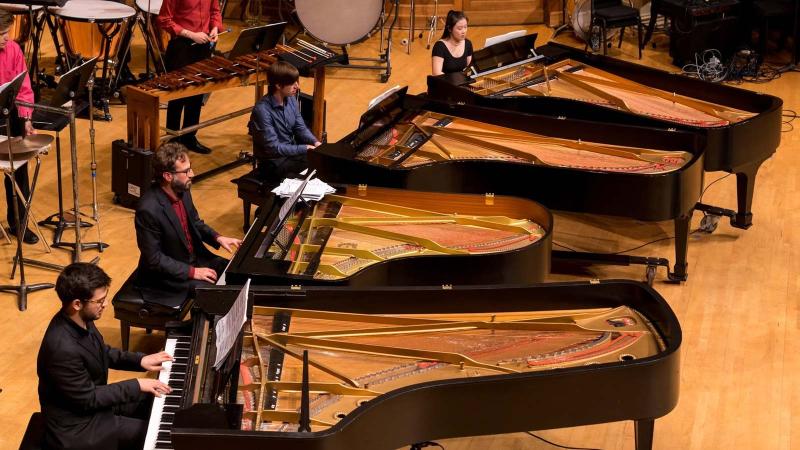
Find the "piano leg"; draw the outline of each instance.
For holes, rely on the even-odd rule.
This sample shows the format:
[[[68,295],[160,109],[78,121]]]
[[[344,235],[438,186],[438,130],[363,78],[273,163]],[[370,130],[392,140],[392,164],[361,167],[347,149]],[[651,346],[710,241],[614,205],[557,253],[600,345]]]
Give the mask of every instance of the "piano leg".
[[[744,229],[748,229],[752,224],[752,216],[751,209],[756,175],[763,161],[758,162],[750,165],[739,167],[734,170],[737,180],[737,211],[735,217],[731,217],[731,225],[737,228]]]
[[[652,448],[654,429],[654,419],[649,419],[645,420],[635,420],[635,450],[651,450]]]
[[[687,214],[681,216],[675,219],[674,228],[675,226],[675,263],[673,273],[669,274],[670,281],[686,281],[688,274],[688,264],[687,259],[689,230],[692,215],[694,210],[690,210]]]

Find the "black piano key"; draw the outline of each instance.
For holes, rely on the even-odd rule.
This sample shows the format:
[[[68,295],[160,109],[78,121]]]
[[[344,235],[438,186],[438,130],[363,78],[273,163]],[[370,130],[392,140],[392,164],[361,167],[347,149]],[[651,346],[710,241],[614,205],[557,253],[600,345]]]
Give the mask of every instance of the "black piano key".
[[[157,435],[157,440],[160,441],[169,441],[171,438],[171,432],[169,431],[159,431]]]

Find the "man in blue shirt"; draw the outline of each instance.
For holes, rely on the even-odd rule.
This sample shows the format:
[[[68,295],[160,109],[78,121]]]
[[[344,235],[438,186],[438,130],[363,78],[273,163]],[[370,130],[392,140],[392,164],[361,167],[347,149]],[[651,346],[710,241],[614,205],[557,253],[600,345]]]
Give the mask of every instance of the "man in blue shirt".
[[[287,177],[295,177],[308,166],[306,152],[322,144],[309,130],[300,115],[298,102],[296,96],[299,89],[299,71],[287,62],[279,61],[269,67],[267,74],[269,84],[267,95],[260,99],[255,106],[248,124],[249,132],[253,138],[254,156],[256,157],[259,174],[265,179],[277,181]]]

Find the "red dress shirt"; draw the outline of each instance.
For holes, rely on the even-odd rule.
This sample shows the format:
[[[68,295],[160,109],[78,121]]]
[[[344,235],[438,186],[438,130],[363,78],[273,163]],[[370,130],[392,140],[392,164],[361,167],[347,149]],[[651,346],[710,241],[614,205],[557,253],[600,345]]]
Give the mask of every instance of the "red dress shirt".
[[[194,32],[203,32],[208,33],[215,27],[221,29],[223,25],[221,13],[218,0],[164,0],[158,16],[158,23],[161,28],[169,33],[173,36],[179,36],[181,31],[185,29]]]
[[[185,234],[187,245],[190,255],[194,255],[193,243],[190,231],[189,232],[188,218],[186,210],[184,205],[180,198],[176,197],[172,192],[162,188],[170,201],[171,205],[177,216]],[[189,269],[189,279],[193,278],[195,269],[192,265]]]
[[[3,49],[0,49],[0,85],[10,81],[21,72],[27,72],[27,69],[24,55],[16,41],[9,40]],[[17,95],[16,99],[30,103],[34,103],[34,97],[29,76],[26,74],[21,87]],[[28,107],[18,106],[17,108],[19,117],[26,118],[30,118],[32,114],[32,109]]]

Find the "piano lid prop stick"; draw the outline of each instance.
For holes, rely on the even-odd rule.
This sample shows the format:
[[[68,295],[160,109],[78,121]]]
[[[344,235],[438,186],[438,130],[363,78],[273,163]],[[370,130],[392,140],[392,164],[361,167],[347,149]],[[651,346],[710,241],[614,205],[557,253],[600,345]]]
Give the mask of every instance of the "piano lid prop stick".
[[[303,350],[303,367],[301,393],[301,403],[298,432],[311,432],[310,423],[310,397],[309,374],[309,361],[308,350]]]
[[[546,64],[544,67],[543,65],[543,73],[545,80],[548,93],[548,96],[551,92],[551,89],[549,77],[548,72]]]

